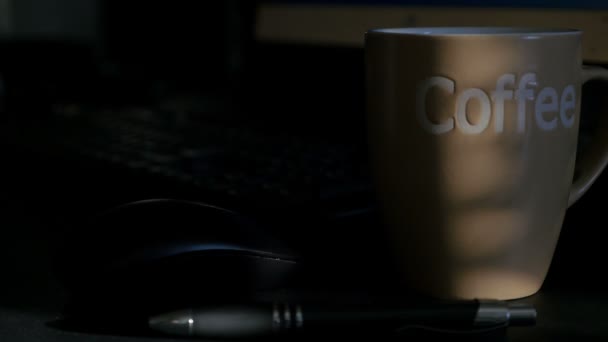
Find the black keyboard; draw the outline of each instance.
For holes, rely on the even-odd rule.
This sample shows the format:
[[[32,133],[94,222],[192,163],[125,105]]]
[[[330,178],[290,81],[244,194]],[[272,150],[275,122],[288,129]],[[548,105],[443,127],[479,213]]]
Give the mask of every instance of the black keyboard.
[[[120,168],[133,175],[148,177],[159,183],[170,184],[173,188],[187,189],[190,194],[201,199],[220,198],[223,203],[239,203],[243,206],[251,205],[256,207],[275,208],[308,205],[339,216],[367,209],[370,202],[370,185],[363,147],[353,143],[329,141],[323,138],[299,135],[266,127],[222,122],[218,120],[192,120],[176,114],[147,108],[131,108],[86,110],[73,106],[60,108],[52,115],[42,120],[14,120],[3,125],[2,138],[9,143],[24,146],[48,158],[67,158],[78,163],[92,162],[93,168]]]

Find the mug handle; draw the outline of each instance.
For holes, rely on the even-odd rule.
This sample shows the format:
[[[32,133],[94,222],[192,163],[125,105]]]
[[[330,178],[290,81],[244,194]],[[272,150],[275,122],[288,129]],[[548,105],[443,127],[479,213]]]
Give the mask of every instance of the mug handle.
[[[596,141],[590,146],[588,151],[584,151],[580,156],[580,161],[578,155],[576,163],[580,171],[580,175],[574,181],[569,196],[568,206],[572,205],[585,194],[601,173],[608,163],[608,135],[596,134],[593,138],[600,141]],[[597,67],[583,66],[582,73],[582,84],[592,80],[601,80],[608,81],[608,70],[603,68]]]

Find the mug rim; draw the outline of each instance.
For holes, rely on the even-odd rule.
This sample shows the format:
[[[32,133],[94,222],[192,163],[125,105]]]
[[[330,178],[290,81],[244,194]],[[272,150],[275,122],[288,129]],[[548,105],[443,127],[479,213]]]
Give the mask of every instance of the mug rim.
[[[494,36],[531,37],[549,36],[570,35],[580,35],[583,30],[568,28],[546,27],[523,27],[481,26],[440,26],[436,27],[398,27],[376,28],[368,30],[366,33],[403,36],[432,37],[462,37],[479,36],[490,37]]]

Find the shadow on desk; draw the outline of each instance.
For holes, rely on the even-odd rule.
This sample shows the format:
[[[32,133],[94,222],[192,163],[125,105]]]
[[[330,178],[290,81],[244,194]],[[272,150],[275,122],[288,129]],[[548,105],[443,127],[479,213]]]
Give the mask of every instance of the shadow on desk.
[[[576,290],[553,289],[547,290],[543,289],[538,293],[530,297],[518,300],[533,304],[536,308],[538,313],[537,325],[531,329],[509,329],[508,334],[508,341],[604,341],[608,340],[608,329],[605,328],[608,321],[608,314],[604,309],[608,303],[608,293],[597,291],[588,292]]]

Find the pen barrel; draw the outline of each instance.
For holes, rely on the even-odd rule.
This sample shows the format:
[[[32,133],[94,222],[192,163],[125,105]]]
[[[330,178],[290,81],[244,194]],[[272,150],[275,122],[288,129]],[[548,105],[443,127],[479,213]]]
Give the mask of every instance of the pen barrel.
[[[275,319],[275,310],[268,306],[227,306],[223,307],[209,308],[205,310],[199,310],[192,313],[191,327],[188,335],[218,338],[244,338],[269,335],[277,333],[280,331],[278,324],[286,324],[286,321],[280,321]],[[282,329],[286,330],[290,328],[286,326]]]
[[[477,313],[480,305],[474,301],[460,303],[431,305],[427,304],[421,305],[412,304],[404,308],[393,308],[389,307],[377,308],[355,308],[351,310],[330,310],[304,306],[296,308],[295,312],[300,314],[296,320],[297,324],[294,328],[314,329],[319,328],[338,328],[345,327],[364,330],[364,329],[383,330],[399,329],[405,326],[419,326],[452,328],[457,327],[473,327],[476,323]],[[294,311],[293,307],[290,312]]]
[[[389,331],[400,328],[405,325],[452,326],[471,326],[474,321],[474,316],[477,308],[476,304],[470,304],[445,306],[412,306],[407,309],[373,308],[366,309],[359,307],[349,310],[342,307],[338,309],[286,303],[276,303],[271,306],[265,305],[243,306],[223,306],[194,311],[191,315],[181,313],[180,317],[192,317],[188,335],[225,338],[234,338],[293,333],[303,330],[308,332],[323,331],[353,332],[358,331]]]
[[[310,331],[362,332],[371,331],[389,333],[402,331],[410,327],[425,327],[435,329],[455,330],[505,327],[509,325],[533,325],[536,319],[536,310],[528,305],[512,305],[499,301],[467,301],[465,302],[408,304],[407,307],[372,307],[366,308],[359,306],[350,308],[341,307],[334,309],[327,306],[319,307],[298,304],[278,303],[270,305],[224,306],[182,310],[153,317],[148,321],[151,328],[163,332],[180,335],[220,338],[243,338],[276,334],[292,333],[301,330]]]

